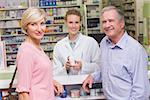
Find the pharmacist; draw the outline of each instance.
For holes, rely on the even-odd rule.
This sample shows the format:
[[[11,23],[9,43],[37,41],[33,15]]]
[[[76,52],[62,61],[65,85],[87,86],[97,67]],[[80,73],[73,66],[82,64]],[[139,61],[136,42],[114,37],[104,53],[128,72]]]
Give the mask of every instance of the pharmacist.
[[[100,49],[98,44],[96,40],[91,37],[86,36],[79,32],[81,24],[81,15],[79,11],[75,9],[71,9],[66,13],[65,20],[68,30],[69,33],[68,36],[56,43],[53,54],[54,68],[53,73],[54,71],[54,75],[71,75],[86,74],[91,73],[98,69],[99,69],[100,63]]]

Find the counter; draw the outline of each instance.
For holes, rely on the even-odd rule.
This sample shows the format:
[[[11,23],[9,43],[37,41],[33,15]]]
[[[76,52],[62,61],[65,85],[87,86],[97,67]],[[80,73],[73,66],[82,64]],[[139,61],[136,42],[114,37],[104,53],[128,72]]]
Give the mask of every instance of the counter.
[[[77,75],[73,75],[75,76],[56,76],[53,78],[62,84],[65,85],[82,84],[85,79],[87,76],[88,75],[79,75],[81,76]],[[11,80],[13,73],[14,72],[9,70],[7,71],[0,71],[0,89],[7,89],[9,86],[9,84]],[[150,71],[148,71],[148,76],[150,80]],[[15,78],[14,83],[14,87],[16,83],[17,82]],[[4,78],[5,76],[5,80]]]
[[[83,82],[88,75],[72,75],[70,76],[55,76],[54,79],[60,83],[66,86],[77,85],[82,85]],[[86,99],[90,100],[91,98],[91,100],[95,99],[93,100],[99,99],[104,100],[105,98],[103,94],[101,94],[97,96],[88,96],[90,95],[86,96],[81,96],[78,98],[72,98],[68,96],[65,98],[56,97],[56,100],[80,100],[78,99],[82,100],[86,100]],[[9,76],[4,76],[8,78],[6,79],[0,79],[0,89],[3,90],[8,89],[10,81],[11,81],[11,78],[13,74],[13,71],[5,71],[0,75],[4,74],[9,73]],[[15,87],[17,82],[16,78],[14,81],[14,83],[13,87]],[[2,78],[1,76],[0,78]]]
[[[60,83],[64,85],[75,85],[79,84],[81,85],[87,76],[88,75],[75,75],[71,76],[55,76],[54,79]],[[13,69],[11,69],[3,71],[1,69],[0,74],[0,90],[7,89],[8,89],[9,85],[10,82],[14,71],[14,67]],[[104,95],[101,95],[97,96],[86,96],[82,97],[81,95],[80,100],[84,100],[88,99],[88,100],[92,99],[90,100],[95,99],[103,99],[105,98]],[[68,98],[64,98],[56,97],[56,100],[76,100],[80,98],[72,98],[68,96],[66,97]],[[14,83],[13,87],[15,87],[17,82],[16,78],[14,81]],[[148,76],[150,80],[150,71],[148,71]]]

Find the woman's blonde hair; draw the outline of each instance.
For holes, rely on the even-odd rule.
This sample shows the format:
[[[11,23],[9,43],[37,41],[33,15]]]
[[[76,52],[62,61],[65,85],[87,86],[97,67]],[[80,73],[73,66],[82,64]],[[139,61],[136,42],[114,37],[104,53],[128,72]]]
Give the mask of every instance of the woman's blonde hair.
[[[46,21],[46,14],[44,10],[42,9],[37,8],[33,7],[31,7],[26,10],[24,12],[22,16],[21,22],[21,26],[24,33],[27,33],[27,25],[31,23],[37,22],[43,19],[43,17]]]

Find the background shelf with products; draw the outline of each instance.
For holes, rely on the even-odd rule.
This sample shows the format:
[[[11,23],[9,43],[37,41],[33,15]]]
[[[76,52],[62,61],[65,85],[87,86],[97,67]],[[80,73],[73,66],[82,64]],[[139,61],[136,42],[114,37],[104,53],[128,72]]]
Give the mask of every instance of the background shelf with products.
[[[67,35],[67,30],[65,25],[64,24],[64,19],[65,13],[69,10],[67,9],[72,9],[72,8],[81,10],[81,4],[82,4],[80,0],[37,0],[12,0],[11,4],[7,1],[9,0],[3,1],[5,0],[0,0],[0,30],[1,40],[6,42],[6,54],[7,66],[11,65],[15,65],[16,57],[17,52],[20,45],[25,39],[25,35],[22,33],[20,25],[20,21],[22,16],[22,13],[29,7],[34,7],[32,6],[38,7],[45,10],[46,11],[47,19],[47,23],[46,21],[47,28],[46,33],[43,39],[42,40],[42,44],[41,42],[42,47],[47,55],[52,59],[52,54],[54,46],[57,42],[58,41],[63,38]],[[81,30],[82,32],[82,28],[81,26]]]
[[[27,10],[28,5],[28,1],[24,0],[18,0],[20,1],[13,0],[10,2],[9,2],[6,0],[0,0],[0,32],[1,40],[4,41],[5,41],[6,53],[6,57],[7,65],[10,65],[15,64],[16,56],[18,48],[22,41],[24,41],[25,37],[23,36],[25,36],[21,31],[20,22],[22,14],[23,13],[26,8]]]
[[[100,6],[101,4],[99,0],[85,0],[84,2],[85,16],[85,20],[84,18],[85,22],[85,31],[87,35],[90,34],[96,34],[100,33],[100,15],[99,17],[100,13]]]
[[[47,24],[47,29],[46,34],[43,39],[44,42],[41,43],[44,50],[49,57],[52,58],[52,54],[54,45],[58,42],[57,41],[65,37],[68,33],[66,27],[64,18],[65,14],[68,10],[73,8],[76,9],[80,10],[82,15],[83,15],[83,20],[82,24],[81,29],[80,31],[84,34],[90,34],[94,33],[95,34],[100,33],[100,29],[99,12],[99,8],[100,0],[87,0],[83,2],[82,0],[12,0],[11,5],[9,1],[9,0],[3,1],[5,0],[0,0],[0,28],[1,40],[6,42],[6,51],[7,65],[11,65],[15,64],[16,56],[18,49],[20,45],[25,39],[25,35],[22,33],[20,25],[20,21],[22,16],[22,13],[29,7],[38,7],[45,10],[46,11],[47,19],[46,26]],[[85,9],[87,9],[86,14],[89,15],[85,17]],[[84,10],[83,5],[86,5],[86,7]]]
[[[85,23],[84,25],[85,29],[85,33],[89,36],[94,37],[92,38],[96,39],[96,40],[99,44],[101,40],[105,35],[106,34],[102,33],[102,31],[100,23],[100,13],[102,5],[102,1],[100,0],[84,0],[84,9],[85,13],[84,11],[85,15],[84,17]]]
[[[136,2],[135,4],[134,0],[129,0],[131,1],[127,0],[123,2],[123,6],[124,4],[123,8],[125,13],[125,15],[126,29],[129,34],[133,37],[137,39],[138,39],[138,36],[136,28],[137,28],[136,19],[137,21],[136,14]]]

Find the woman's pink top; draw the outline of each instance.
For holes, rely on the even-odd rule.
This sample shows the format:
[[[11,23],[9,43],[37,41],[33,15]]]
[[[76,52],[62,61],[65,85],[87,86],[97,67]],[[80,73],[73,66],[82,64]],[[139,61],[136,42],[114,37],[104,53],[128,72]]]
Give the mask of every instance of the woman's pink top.
[[[53,82],[52,75],[52,65],[51,61],[50,61],[48,56],[45,54],[43,50],[41,51],[32,45],[32,44],[25,42],[24,43],[23,42],[19,48],[17,56],[18,78],[18,82],[16,90],[18,92],[29,92],[29,94],[30,100],[54,100],[54,92],[53,85],[52,80]]]

